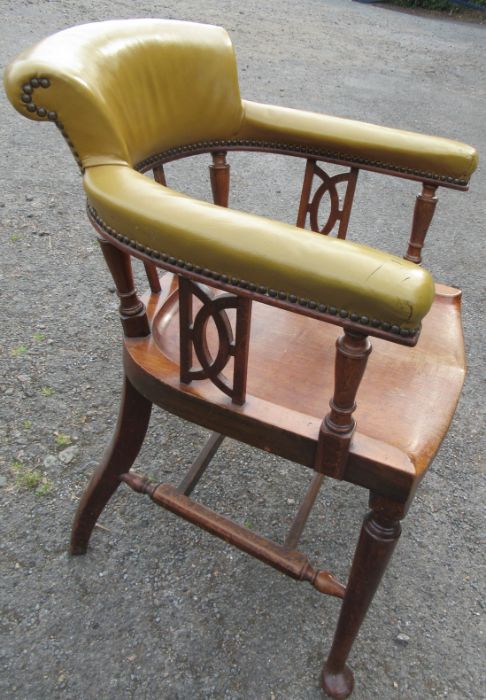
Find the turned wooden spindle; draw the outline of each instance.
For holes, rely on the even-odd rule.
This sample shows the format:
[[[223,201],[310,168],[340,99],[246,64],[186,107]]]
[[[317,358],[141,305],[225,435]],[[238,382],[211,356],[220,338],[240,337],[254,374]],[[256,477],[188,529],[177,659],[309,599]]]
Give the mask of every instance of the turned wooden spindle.
[[[150,330],[144,305],[137,295],[134,283],[130,256],[104,239],[99,239],[99,243],[105,259],[114,281],[120,302],[120,316],[124,332],[126,337],[136,337],[149,335]]]
[[[228,206],[229,196],[230,170],[230,166],[226,161],[226,151],[212,153],[213,164],[209,166],[210,178],[213,200],[215,204],[226,207]]]
[[[157,267],[151,263],[143,262],[144,266],[149,285],[152,293],[158,294],[161,290],[159,275]]]
[[[159,165],[153,168],[153,172],[154,180],[158,183],[164,186],[166,186],[166,179],[164,170],[163,165]]]
[[[438,199],[435,195],[438,186],[424,183],[421,194],[417,195],[413,218],[412,226],[408,248],[405,259],[418,264],[422,262],[421,251],[424,245],[425,238],[432,220]]]
[[[335,382],[334,395],[330,402],[330,411],[325,417],[321,425],[318,444],[316,452],[315,469],[320,472],[338,478],[342,478],[351,439],[355,429],[355,420],[352,415],[356,408],[355,398],[371,351],[371,344],[367,336],[345,329],[344,334],[336,342],[335,371]]]

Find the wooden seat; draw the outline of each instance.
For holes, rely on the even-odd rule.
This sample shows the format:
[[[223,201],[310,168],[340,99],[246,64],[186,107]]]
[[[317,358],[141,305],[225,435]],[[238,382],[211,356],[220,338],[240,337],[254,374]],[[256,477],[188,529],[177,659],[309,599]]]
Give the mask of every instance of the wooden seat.
[[[301,452],[299,441],[315,438],[333,391],[334,379],[334,364],[324,359],[333,357],[338,328],[261,304],[255,304],[253,308],[248,373],[247,398],[244,407],[235,407],[208,379],[193,385],[180,384],[178,294],[170,295],[171,275],[164,277],[162,293],[146,298],[147,312],[153,334],[142,341],[126,341],[127,352],[135,367],[189,397],[196,396],[211,403],[222,412],[236,411],[236,422],[244,415],[256,421],[265,421],[269,415],[277,436],[272,444],[272,452],[312,468],[315,446]],[[386,341],[376,340],[361,386],[361,398],[355,413],[359,434],[394,447],[410,460],[418,477],[422,474],[436,452],[453,416],[465,377],[465,364],[460,311],[460,291],[437,284],[436,300],[424,322],[419,346],[413,349],[391,346]],[[292,433],[299,448],[288,447],[279,442],[278,432],[282,430]],[[215,431],[221,419],[219,412],[217,419],[203,423]],[[208,341],[216,346],[215,327]]]
[[[465,190],[478,159],[473,148],[458,142],[240,100],[232,43],[222,28],[159,20],[129,20],[86,25],[56,34],[24,53],[7,68],[5,80],[10,102],[26,117],[57,124],[82,171],[90,220],[99,235],[100,246],[117,288],[124,335],[124,392],[115,433],[79,504],[71,535],[71,554],[85,554],[97,518],[122,482],[151,500],[295,579],[309,582],[317,591],[343,599],[333,644],[321,675],[322,689],[333,698],[347,698],[353,690],[353,674],[345,662],[399,537],[401,524],[420,482],[449,427],[462,386],[465,370],[459,290],[437,284],[420,264],[426,234],[436,207],[438,186]],[[310,486],[284,542],[276,543],[198,504],[190,496],[226,435],[309,468]],[[299,539],[325,476],[354,483],[369,490],[371,509],[364,520],[347,583],[340,583],[331,572],[317,569],[298,547]],[[360,169],[421,182],[404,260],[345,240]],[[302,194],[296,208],[296,227],[230,209],[230,151],[276,153],[304,160]],[[153,403],[214,432],[180,484],[160,484],[131,471],[146,435]],[[204,203],[168,188],[163,164],[200,153],[211,154],[209,171],[214,203]],[[140,298],[133,283],[132,259],[143,263],[151,290]],[[320,204],[327,196],[330,209],[326,221],[320,226]],[[341,166],[342,172],[330,176],[325,163]]]

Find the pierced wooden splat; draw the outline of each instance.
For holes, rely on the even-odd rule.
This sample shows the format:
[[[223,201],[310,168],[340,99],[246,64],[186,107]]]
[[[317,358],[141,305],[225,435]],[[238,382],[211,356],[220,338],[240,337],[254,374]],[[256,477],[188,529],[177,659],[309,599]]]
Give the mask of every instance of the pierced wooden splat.
[[[181,276],[179,280],[180,362],[180,381],[187,384],[194,380],[208,379],[232,399],[233,403],[241,404],[245,403],[251,314],[251,299],[226,293],[213,297],[199,284]],[[209,319],[213,320],[217,331],[218,345],[216,356],[212,357],[207,338],[207,328]],[[222,373],[232,356],[234,358],[233,377],[232,384]],[[227,313],[227,309],[236,309],[236,327],[234,333]],[[194,315],[193,308],[193,300],[194,296],[203,304]],[[200,369],[193,369],[193,350],[200,364]]]
[[[342,239],[346,238],[359,169],[352,166],[348,172],[332,176],[328,175],[317,163],[315,159],[308,159],[306,165],[299,209],[296,225],[305,229],[306,219],[309,214],[310,225],[312,230],[327,235],[334,229],[339,220],[337,237]],[[319,227],[319,209],[325,194],[329,194],[330,206],[329,215],[323,226]],[[341,183],[347,183],[342,208],[340,208],[340,200],[337,186]],[[314,178],[319,178],[322,182],[311,196],[311,194]]]

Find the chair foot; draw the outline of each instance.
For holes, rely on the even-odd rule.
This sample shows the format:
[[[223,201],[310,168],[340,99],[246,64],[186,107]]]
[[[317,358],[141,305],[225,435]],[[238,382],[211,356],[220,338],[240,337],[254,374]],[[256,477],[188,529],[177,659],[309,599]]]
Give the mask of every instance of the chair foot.
[[[322,687],[332,698],[347,698],[353,690],[353,675],[346,662],[354,641],[396,545],[401,531],[399,519],[405,514],[403,505],[371,495],[370,502],[371,510],[364,520],[354,558],[331,650],[322,672]]]
[[[329,697],[341,700],[350,696],[353,690],[354,684],[354,676],[352,671],[348,666],[344,666],[340,672],[334,673],[329,669],[327,664],[325,664],[321,674],[321,685],[324,691]]]
[[[70,546],[70,554],[75,555],[81,555],[86,552],[92,531],[103,509],[120,484],[120,475],[129,471],[135,460],[141,447],[148,427],[152,404],[133,387],[126,377],[118,420],[114,436],[111,444],[108,448],[99,466],[93,475],[86,490],[83,495],[78,507],[73,524]]]

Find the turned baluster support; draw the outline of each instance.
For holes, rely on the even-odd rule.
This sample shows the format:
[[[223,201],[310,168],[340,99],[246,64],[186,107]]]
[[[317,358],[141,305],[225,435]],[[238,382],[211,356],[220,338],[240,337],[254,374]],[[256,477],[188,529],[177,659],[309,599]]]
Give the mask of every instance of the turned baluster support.
[[[407,252],[404,258],[419,265],[422,261],[421,252],[424,245],[425,238],[431,223],[435,210],[438,199],[435,195],[438,186],[424,183],[421,194],[417,195],[413,218],[411,233]]]
[[[120,302],[119,312],[124,332],[126,337],[136,337],[149,335],[150,330],[144,305],[137,295],[134,283],[130,256],[104,239],[99,239],[99,243],[108,267],[112,275]]]
[[[213,200],[215,204],[226,207],[228,206],[229,196],[230,170],[230,166],[226,161],[226,152],[224,151],[212,153],[213,164],[209,166],[210,178]]]
[[[165,174],[164,170],[163,165],[159,165],[153,168],[153,172],[154,180],[158,183],[164,186],[167,186]]]
[[[330,411],[325,417],[321,426],[316,453],[315,470],[338,479],[342,478],[349,450],[349,446],[354,432],[356,423],[353,414],[356,408],[355,398],[371,351],[371,343],[366,335],[350,331],[345,329],[344,334],[336,342],[335,373],[335,382],[334,395],[330,402]]]

